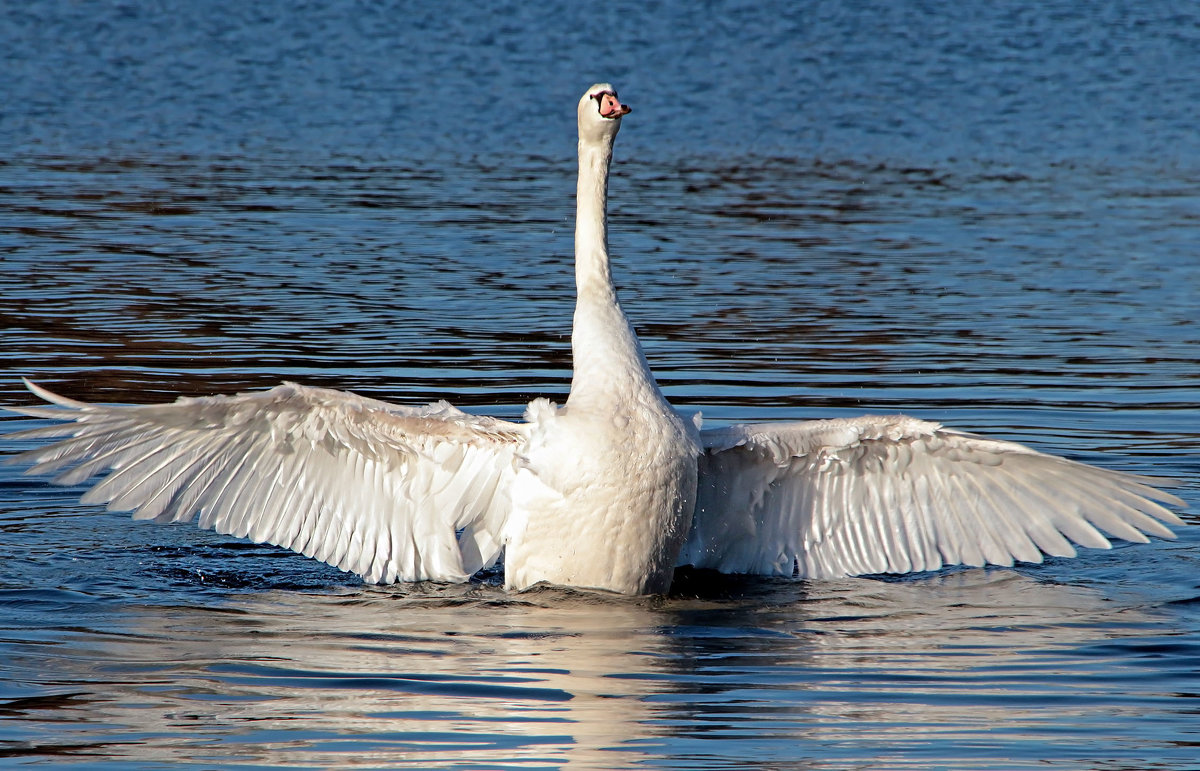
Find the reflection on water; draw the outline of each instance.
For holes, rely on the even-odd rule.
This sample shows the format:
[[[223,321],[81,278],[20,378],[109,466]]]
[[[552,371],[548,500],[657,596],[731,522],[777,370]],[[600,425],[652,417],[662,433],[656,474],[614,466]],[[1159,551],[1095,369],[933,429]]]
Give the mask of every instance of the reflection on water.
[[[96,598],[48,592],[30,601],[69,608],[92,602],[104,620],[71,633],[72,656],[53,659],[44,677],[64,684],[60,697],[9,705],[11,718],[41,722],[56,714],[62,722],[38,739],[41,752],[92,753],[147,762],[198,761],[263,765],[380,767],[408,761],[429,768],[488,762],[500,755],[511,766],[627,767],[643,763],[665,745],[679,743],[677,761],[701,763],[728,740],[743,741],[754,765],[820,753],[834,763],[883,753],[901,757],[940,739],[967,745],[985,741],[996,725],[1032,757],[1068,758],[1084,749],[1062,735],[1065,724],[1085,734],[1121,733],[1120,713],[1167,695],[1159,681],[1181,675],[1151,655],[1156,648],[1139,639],[1157,624],[1156,614],[1088,590],[1037,581],[1013,572],[976,570],[913,581],[727,586],[724,596],[640,600],[551,589],[510,596],[491,586],[237,593],[203,607],[152,604],[106,609]],[[984,754],[956,761],[956,768],[984,767],[997,760]],[[103,748],[94,746],[99,725],[115,738]],[[1194,643],[1176,643],[1193,656],[1200,652]]]

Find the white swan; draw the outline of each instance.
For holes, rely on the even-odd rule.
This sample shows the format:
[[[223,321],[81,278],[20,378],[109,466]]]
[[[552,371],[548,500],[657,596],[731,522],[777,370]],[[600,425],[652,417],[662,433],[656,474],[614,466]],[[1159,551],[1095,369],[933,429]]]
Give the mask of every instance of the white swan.
[[[423,407],[399,406],[336,391],[285,384],[265,392],[180,400],[167,405],[109,406],[70,401],[25,381],[34,393],[59,407],[9,407],[24,415],[70,422],[11,435],[59,441],[15,456],[33,463],[29,473],[55,473],[58,483],[75,484],[111,469],[82,499],[158,521],[189,521],[199,514],[199,526],[289,548],[374,581],[463,581],[504,554],[506,587],[519,590],[540,582],[636,593],[665,592],[677,564],[744,573],[823,577],[932,570],[950,564],[1041,562],[1043,553],[1070,557],[1076,544],[1107,549],[1108,535],[1145,543],[1147,534],[1173,538],[1164,523],[1183,524],[1159,502],[1182,507],[1182,500],[1151,487],[1151,478],[1105,470],[900,416],[732,426],[704,431],[670,407],[659,389],[614,293],[607,249],[607,182],[613,144],[626,108],[607,83],[589,88],[578,104],[579,150],[576,245],[577,302],[572,339],[574,374],[565,407],[535,399],[521,424],[466,414],[443,402]]]

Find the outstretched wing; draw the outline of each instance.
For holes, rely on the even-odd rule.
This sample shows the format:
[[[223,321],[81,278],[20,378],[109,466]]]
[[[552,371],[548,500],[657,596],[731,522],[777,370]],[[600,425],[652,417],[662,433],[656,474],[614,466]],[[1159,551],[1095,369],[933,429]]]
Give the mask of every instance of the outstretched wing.
[[[703,431],[698,495],[693,526],[678,563],[736,573],[791,575],[798,564],[799,576],[817,578],[933,570],[949,564],[1012,565],[1014,560],[1041,562],[1042,555],[1075,556],[1072,542],[1087,547],[1110,548],[1102,531],[1125,540],[1146,542],[1146,534],[1174,538],[1162,523],[1183,524],[1176,516],[1155,501],[1183,507],[1183,501],[1150,486],[1154,479],[1099,468],[1047,455],[1015,443],[990,440],[907,417],[875,417],[746,425]]]
[[[515,472],[515,459],[525,436],[525,426],[464,413],[443,402],[419,408],[393,405],[343,392],[285,384],[267,391],[224,397],[186,398],[164,405],[116,406],[83,403],[58,396],[26,381],[31,391],[57,406],[6,408],[30,416],[71,422],[9,434],[11,438],[59,440],[13,457],[33,464],[27,473],[56,473],[55,483],[78,484],[108,469],[109,473],[83,496],[84,503],[107,503],[110,510],[131,510],[135,519],[188,522],[198,515],[199,527],[285,547],[362,576],[368,583],[402,580],[463,580],[498,557],[502,528],[510,507],[509,488]]]

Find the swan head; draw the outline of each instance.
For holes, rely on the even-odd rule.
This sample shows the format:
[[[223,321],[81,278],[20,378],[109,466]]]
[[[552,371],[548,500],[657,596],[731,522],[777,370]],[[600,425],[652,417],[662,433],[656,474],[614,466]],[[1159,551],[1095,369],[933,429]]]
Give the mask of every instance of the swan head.
[[[611,141],[619,129],[622,116],[631,112],[631,108],[620,101],[614,87],[607,83],[599,83],[590,87],[580,99],[578,107],[578,124],[580,140]]]

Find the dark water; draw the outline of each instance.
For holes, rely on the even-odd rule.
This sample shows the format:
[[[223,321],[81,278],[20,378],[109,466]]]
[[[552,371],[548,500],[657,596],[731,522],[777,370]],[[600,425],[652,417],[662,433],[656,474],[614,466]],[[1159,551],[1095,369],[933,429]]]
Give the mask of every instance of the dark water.
[[[1200,10],[1181,3],[782,3],[439,5],[232,3],[62,3],[15,4],[0,15],[0,403],[27,402],[20,374],[79,398],[135,403],[268,386],[286,378],[414,403],[444,397],[465,408],[513,417],[533,395],[564,396],[569,378],[575,99],[592,81],[611,79],[634,108],[618,141],[612,222],[620,293],[670,398],[714,422],[902,411],[1096,463],[1180,479],[1183,498],[1200,501]],[[467,586],[370,587],[311,560],[187,528],[135,524],[0,467],[0,766],[275,768],[458,768],[1193,769],[1200,753],[1200,527],[1193,513],[1179,539],[1009,569],[961,570],[889,580],[681,582],[670,598],[627,599],[551,589],[509,596],[486,579]]]

